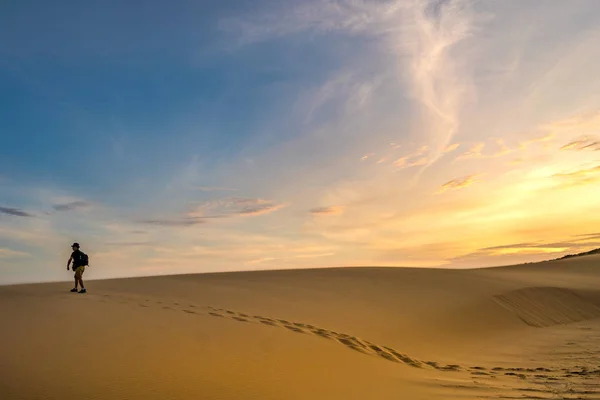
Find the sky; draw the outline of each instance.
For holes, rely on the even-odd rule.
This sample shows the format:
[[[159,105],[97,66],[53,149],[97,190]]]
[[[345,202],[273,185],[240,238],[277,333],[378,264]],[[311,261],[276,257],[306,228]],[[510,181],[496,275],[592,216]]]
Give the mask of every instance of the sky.
[[[218,2],[53,1],[8,0],[0,3],[0,284],[70,280],[65,267],[75,240],[91,260],[86,276],[96,278],[249,270],[359,266],[469,268],[539,261],[600,247],[600,46],[600,11],[595,0],[508,0],[237,0]]]

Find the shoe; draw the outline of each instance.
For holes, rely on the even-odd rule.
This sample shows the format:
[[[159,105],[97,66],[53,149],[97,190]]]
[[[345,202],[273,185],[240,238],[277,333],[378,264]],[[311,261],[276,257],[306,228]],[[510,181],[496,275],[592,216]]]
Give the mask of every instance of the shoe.
[[[87,292],[85,288],[83,289],[82,289],[77,293],[82,294]]]
[[[75,292],[79,291],[75,288],[74,288],[69,291],[71,292]]]

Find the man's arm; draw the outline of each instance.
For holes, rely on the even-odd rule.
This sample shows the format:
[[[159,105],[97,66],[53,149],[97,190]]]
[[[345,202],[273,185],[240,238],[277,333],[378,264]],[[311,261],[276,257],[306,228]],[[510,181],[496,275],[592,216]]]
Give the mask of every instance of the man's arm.
[[[71,256],[68,261],[67,266],[67,270],[69,270],[69,267],[73,258],[72,256]]]

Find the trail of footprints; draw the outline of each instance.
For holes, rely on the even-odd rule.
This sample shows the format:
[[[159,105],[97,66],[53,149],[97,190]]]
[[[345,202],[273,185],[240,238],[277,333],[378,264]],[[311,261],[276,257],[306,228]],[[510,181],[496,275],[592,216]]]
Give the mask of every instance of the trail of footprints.
[[[457,371],[468,372],[474,377],[482,377],[495,378],[502,375],[509,377],[513,377],[524,380],[535,379],[543,379],[547,381],[556,381],[566,378],[578,377],[584,379],[600,379],[600,364],[593,368],[586,366],[577,366],[573,368],[548,368],[544,367],[532,368],[515,368],[501,367],[487,368],[480,366],[467,367],[456,364],[442,365],[434,361],[423,361],[405,355],[390,347],[382,345],[377,345],[361,338],[355,336],[326,329],[309,324],[289,321],[284,319],[275,319],[258,315],[251,315],[226,309],[209,306],[200,308],[192,304],[184,305],[178,302],[168,303],[161,301],[155,301],[156,305],[162,306],[163,309],[181,311],[188,314],[205,315],[220,318],[226,318],[245,323],[256,323],[274,327],[283,328],[296,333],[316,336],[336,342],[354,351],[367,355],[376,356],[392,362],[404,364],[411,367],[437,370],[442,371]],[[144,300],[139,306],[144,308],[151,307],[151,300]],[[118,296],[119,303],[129,303],[133,300]],[[101,295],[102,299],[118,297],[111,295]]]

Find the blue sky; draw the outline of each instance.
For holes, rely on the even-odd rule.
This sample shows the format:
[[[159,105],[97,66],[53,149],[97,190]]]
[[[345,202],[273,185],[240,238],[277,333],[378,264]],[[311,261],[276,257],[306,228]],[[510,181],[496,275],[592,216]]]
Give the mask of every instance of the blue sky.
[[[66,279],[64,268],[71,241],[80,241],[93,262],[90,277],[104,277],[256,269],[363,265],[472,267],[543,259],[595,247],[595,205],[600,127],[600,80],[593,79],[600,68],[600,13],[594,0],[563,1],[379,0],[312,0],[308,1],[231,1],[224,5],[185,1],[167,6],[164,2],[75,2],[7,1],[0,8],[0,283]]]

